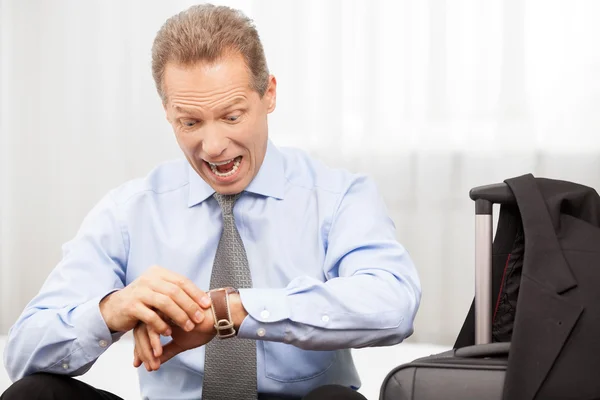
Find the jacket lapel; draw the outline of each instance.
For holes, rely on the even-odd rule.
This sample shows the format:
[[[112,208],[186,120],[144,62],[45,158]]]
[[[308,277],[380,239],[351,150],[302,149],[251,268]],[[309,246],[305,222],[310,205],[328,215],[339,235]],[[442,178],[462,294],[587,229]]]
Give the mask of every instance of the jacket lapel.
[[[505,181],[514,193],[521,215],[525,236],[525,247],[523,273],[519,295],[505,385],[504,399],[533,399],[541,386],[583,310],[581,306],[567,301],[561,294],[577,286],[577,282],[561,250],[552,221],[551,214],[560,213],[560,208],[549,210],[531,174]]]
[[[559,221],[560,210],[557,203],[556,208],[549,210],[537,186],[535,178],[530,174],[521,177],[510,179],[506,181],[515,196],[521,215],[525,237],[524,272],[538,282],[555,290],[556,293],[562,293],[576,286],[577,282],[571,270],[564,257],[556,235],[556,228],[552,221]]]

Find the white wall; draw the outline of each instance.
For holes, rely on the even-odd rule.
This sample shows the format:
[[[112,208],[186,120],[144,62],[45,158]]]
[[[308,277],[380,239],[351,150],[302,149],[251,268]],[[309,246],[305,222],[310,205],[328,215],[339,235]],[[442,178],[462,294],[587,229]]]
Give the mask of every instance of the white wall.
[[[573,180],[592,186],[600,187],[600,54],[598,50],[600,3],[592,1],[511,0],[297,1],[240,1],[222,2],[242,9],[254,18],[266,48],[269,64],[279,83],[278,108],[271,118],[271,136],[276,144],[301,146],[331,164],[369,173],[378,181],[398,228],[398,238],[409,249],[421,273],[424,297],[413,340],[452,344],[472,297],[473,232],[472,206],[467,195],[469,188],[526,173]],[[156,163],[180,155],[165,119],[150,75],[150,49],[154,35],[167,17],[191,5],[194,1],[0,0],[0,332],[7,330],[61,256],[60,245],[72,237],[85,214],[106,191],[128,179],[143,175]]]

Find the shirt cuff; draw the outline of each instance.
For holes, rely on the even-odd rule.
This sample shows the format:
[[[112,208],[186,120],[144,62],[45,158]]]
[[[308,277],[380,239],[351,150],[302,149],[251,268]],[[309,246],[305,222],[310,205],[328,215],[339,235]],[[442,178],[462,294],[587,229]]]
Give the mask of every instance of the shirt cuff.
[[[289,322],[289,311],[285,289],[264,289],[252,288],[250,289],[239,289],[241,302],[248,314],[240,326],[237,335],[239,338],[259,340],[283,342]]]
[[[111,345],[122,337],[126,332],[119,332],[112,334],[106,324],[100,311],[99,304],[102,299],[115,290],[104,295],[96,297],[80,305],[73,310],[73,324],[77,333],[77,341],[87,360],[92,361],[98,358]]]

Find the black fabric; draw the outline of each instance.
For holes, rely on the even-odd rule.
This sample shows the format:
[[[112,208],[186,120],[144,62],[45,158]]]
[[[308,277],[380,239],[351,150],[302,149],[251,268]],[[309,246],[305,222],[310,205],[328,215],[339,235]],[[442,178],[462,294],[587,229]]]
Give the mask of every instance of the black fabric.
[[[347,387],[338,385],[326,385],[315,389],[302,398],[294,397],[288,397],[279,395],[261,394],[258,395],[258,400],[367,400],[363,395]]]
[[[492,342],[510,342],[512,337],[516,312],[524,258],[524,234],[522,229],[518,230],[512,252],[507,256],[506,264],[502,276],[498,297],[493,315],[492,338]]]
[[[0,396],[0,400],[69,400],[74,399],[97,400],[124,400],[114,394],[95,388],[79,380],[67,376],[52,374],[38,373],[23,378],[12,385]],[[364,396],[347,387],[336,385],[327,385],[316,389],[301,399],[304,400],[367,400]],[[271,394],[258,394],[258,400],[299,400],[301,398]]]
[[[299,397],[278,395],[274,394],[258,393],[258,400],[301,400],[301,398]]]
[[[571,182],[533,177],[528,174],[505,181],[515,196],[524,234],[524,255],[518,297],[503,395],[503,400],[562,399],[600,399],[600,356],[600,289],[600,197],[593,188]],[[500,232],[500,226],[519,225],[514,213],[500,212],[497,234],[494,243],[494,254],[498,256],[496,241],[499,247],[515,242],[518,229],[510,229]],[[473,343],[471,334],[473,318],[471,310],[455,344],[459,347]],[[493,257],[494,280],[503,273],[509,251],[504,256],[503,264]],[[494,293],[499,294],[499,288],[493,283]]]
[[[124,400],[119,397],[110,393],[95,388],[79,380],[67,376],[40,373],[31,375],[17,381],[12,385],[0,396],[0,400],[57,400],[74,399],[97,400]]]
[[[326,385],[316,389],[312,391],[304,397],[303,396],[303,400],[366,400],[366,398],[361,394],[347,387],[342,386],[338,385]]]
[[[379,400],[436,400],[499,399],[502,393],[507,362],[506,347],[500,349],[482,345],[469,347],[462,350],[472,349],[471,353],[462,355],[457,351],[453,350],[431,356],[418,359],[410,363],[399,366],[390,372],[383,381],[380,393]]]

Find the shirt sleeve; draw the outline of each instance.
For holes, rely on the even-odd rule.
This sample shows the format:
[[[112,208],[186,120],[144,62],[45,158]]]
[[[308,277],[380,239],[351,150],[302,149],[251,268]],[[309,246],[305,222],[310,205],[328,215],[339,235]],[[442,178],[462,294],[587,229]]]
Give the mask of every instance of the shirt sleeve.
[[[242,303],[249,314],[240,327],[238,335],[243,338],[289,343],[301,348],[313,350],[329,350],[398,344],[413,333],[413,322],[421,300],[421,286],[416,269],[407,251],[396,239],[395,225],[389,216],[385,204],[372,180],[361,175],[353,180],[341,198],[331,223],[325,246],[324,281],[306,276],[295,278],[284,289],[239,289]]]
[[[81,375],[89,369],[95,361],[110,345],[121,337],[122,333],[111,334],[99,310],[99,301],[112,292],[124,287],[128,240],[126,231],[119,221],[117,206],[111,196],[107,195],[87,215],[75,237],[64,245],[62,259],[46,280],[36,297],[28,304],[10,331],[4,354],[4,363],[10,379],[14,381],[36,372],[47,372],[70,375]]]

